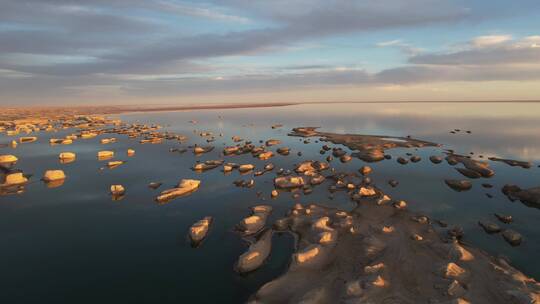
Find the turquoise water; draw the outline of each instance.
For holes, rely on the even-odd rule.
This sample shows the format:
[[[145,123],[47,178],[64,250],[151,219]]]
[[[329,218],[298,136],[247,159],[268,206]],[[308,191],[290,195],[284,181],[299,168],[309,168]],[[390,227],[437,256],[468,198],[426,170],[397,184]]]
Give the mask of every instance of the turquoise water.
[[[261,200],[256,193],[260,190],[267,199],[272,188],[273,173],[254,178],[255,188],[237,188],[231,183],[241,176],[236,172],[226,176],[217,169],[198,174],[190,169],[197,160],[222,159],[239,163],[252,163],[260,167],[270,161],[278,168],[292,168],[294,164],[306,159],[322,160],[327,156],[319,154],[321,143],[304,144],[299,138],[286,136],[294,126],[320,126],[323,131],[331,132],[414,137],[443,144],[443,149],[454,149],[457,153],[501,157],[532,161],[535,165],[530,169],[511,167],[503,163],[489,162],[496,173],[493,178],[473,180],[473,190],[457,193],[443,183],[444,178],[462,178],[456,170],[445,163],[434,165],[427,159],[432,154],[442,155],[439,148],[388,150],[394,159],[369,164],[374,170],[373,181],[393,197],[408,201],[408,208],[465,228],[465,241],[492,253],[509,257],[514,265],[529,275],[540,279],[540,265],[535,257],[540,250],[540,210],[507,199],[499,190],[505,183],[513,183],[525,188],[540,185],[540,104],[521,103],[421,104],[396,104],[353,104],[307,105],[268,108],[125,114],[118,117],[127,122],[159,123],[165,130],[185,134],[191,139],[184,145],[172,140],[160,145],[142,145],[121,135],[114,135],[120,141],[107,145],[99,145],[99,139],[112,136],[107,134],[88,140],[78,140],[68,146],[49,146],[48,139],[74,132],[70,130],[53,133],[40,133],[38,142],[22,144],[15,148],[0,148],[0,154],[15,154],[20,160],[16,167],[34,175],[23,194],[0,197],[0,219],[1,303],[176,303],[180,302],[223,303],[243,302],[262,285],[285,272],[295,241],[289,234],[274,234],[271,259],[259,270],[242,277],[233,271],[234,262],[250,245],[233,231],[234,226],[249,213],[249,207],[261,203],[270,204],[275,208],[268,224],[283,215],[295,202],[308,203],[315,202],[347,209],[353,206],[344,192],[337,192],[331,200],[324,184],[316,188],[312,194],[295,199],[283,193],[276,199]],[[220,155],[222,148],[231,144],[234,134],[254,142],[276,137],[293,150],[289,156],[277,155],[268,161],[261,161],[249,155],[224,157]],[[512,214],[515,223],[500,226],[514,229],[523,235],[524,241],[520,247],[511,247],[498,235],[488,235],[477,225],[478,219],[497,222],[492,213]],[[165,205],[155,204],[154,197],[162,190],[173,186],[182,178],[202,179],[201,188],[190,196],[176,199]],[[207,143],[194,130],[225,134],[212,143],[217,149],[201,156],[168,152],[170,148]],[[189,226],[209,214],[215,219],[208,237],[200,248],[191,248],[186,236]],[[60,188],[49,189],[38,180],[46,169],[63,169],[69,177]],[[115,169],[100,169],[105,164],[96,160],[96,152],[104,149],[112,149],[127,163]],[[123,184],[128,192],[123,200],[113,201],[108,193],[110,184]],[[422,156],[422,162],[401,166],[394,160],[408,152]],[[355,159],[347,164],[331,162],[337,170],[355,171],[366,163]],[[61,165],[56,156],[63,151],[77,152],[77,161]],[[155,191],[146,186],[150,182],[164,182],[163,187]],[[387,185],[388,179],[397,179],[400,184],[395,189]],[[136,157],[124,157],[128,147],[136,150]],[[486,182],[493,184],[493,189],[484,189],[479,185]],[[0,133],[0,144],[12,139]],[[473,132],[448,133],[456,128]],[[271,129],[271,124],[282,123],[283,128]],[[195,125],[188,122],[193,119],[199,121]]]

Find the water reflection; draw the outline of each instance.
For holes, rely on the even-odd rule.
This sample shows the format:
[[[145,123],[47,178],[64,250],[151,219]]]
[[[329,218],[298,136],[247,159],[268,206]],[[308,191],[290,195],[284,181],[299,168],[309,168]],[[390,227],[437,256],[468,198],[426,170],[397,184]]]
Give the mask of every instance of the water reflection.
[[[55,188],[60,187],[64,184],[65,180],[66,179],[61,179],[63,180],[58,180],[50,181],[46,183],[47,188]]]

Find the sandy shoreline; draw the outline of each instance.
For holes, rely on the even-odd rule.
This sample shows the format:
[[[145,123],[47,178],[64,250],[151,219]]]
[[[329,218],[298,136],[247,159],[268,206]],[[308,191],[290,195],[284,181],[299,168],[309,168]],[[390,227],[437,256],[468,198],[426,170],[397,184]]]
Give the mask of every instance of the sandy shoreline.
[[[264,103],[260,104],[226,104],[204,105],[169,106],[159,107],[137,107],[127,106],[126,108],[120,107],[118,109],[119,112],[115,113],[102,113],[105,114],[120,114],[133,113],[156,112],[173,112],[182,111],[205,110],[217,110],[221,109],[225,110],[232,109],[257,108],[280,107],[298,105],[297,103]]]
[[[132,105],[92,106],[75,106],[71,107],[53,106],[23,106],[3,107],[3,111],[0,115],[0,120],[9,120],[26,118],[31,117],[48,117],[60,115],[106,115],[132,113],[149,112],[164,112],[181,111],[204,110],[232,109],[251,108],[280,107],[301,104],[299,103],[254,103],[250,104],[213,104],[191,105],[146,106]]]
[[[466,101],[455,100],[451,101],[346,101],[324,102],[277,102],[255,103],[235,103],[213,104],[187,105],[123,105],[69,106],[6,106],[1,108],[3,113],[0,114],[0,121],[14,119],[13,114],[18,118],[22,118],[26,115],[33,117],[40,116],[46,117],[52,114],[56,114],[60,113],[78,115],[107,115],[133,113],[185,111],[206,110],[260,108],[281,107],[301,105],[345,104],[398,104],[437,103],[456,103],[460,104],[467,103],[475,104],[482,103],[540,103],[540,100],[522,100]]]

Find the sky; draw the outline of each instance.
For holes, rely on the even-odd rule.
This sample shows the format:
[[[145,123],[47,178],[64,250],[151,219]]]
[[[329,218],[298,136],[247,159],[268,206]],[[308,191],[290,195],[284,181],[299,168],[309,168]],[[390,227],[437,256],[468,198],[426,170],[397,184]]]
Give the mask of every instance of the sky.
[[[0,105],[210,104],[221,103],[376,101],[505,100],[540,100],[540,1],[536,0],[288,0],[259,1],[255,0],[190,1],[166,0],[0,0]]]

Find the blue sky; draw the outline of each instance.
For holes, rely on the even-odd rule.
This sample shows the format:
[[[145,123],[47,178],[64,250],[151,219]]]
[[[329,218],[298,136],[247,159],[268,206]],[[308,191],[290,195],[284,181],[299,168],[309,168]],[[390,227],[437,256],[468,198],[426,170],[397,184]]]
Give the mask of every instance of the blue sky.
[[[464,0],[428,0],[340,1],[336,0],[260,1],[236,0],[210,1],[146,0],[91,0],[79,1],[57,0],[0,0],[0,104],[83,104],[269,102],[297,101],[451,100],[540,99],[540,1]]]

